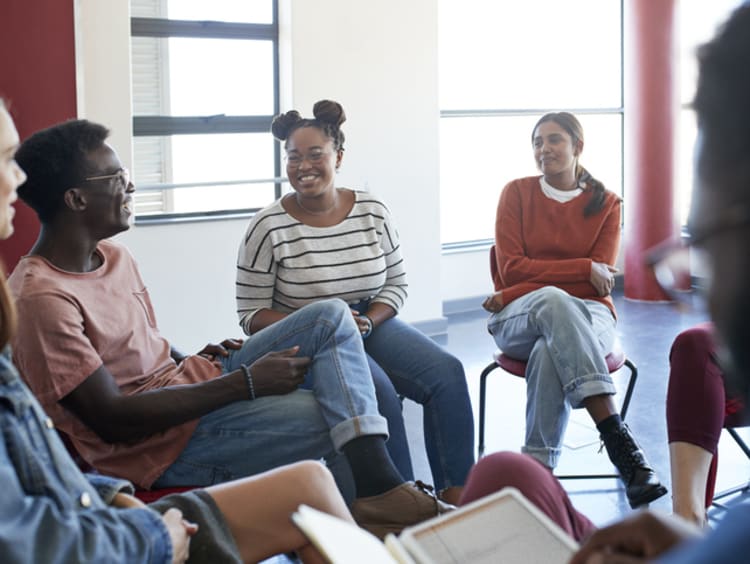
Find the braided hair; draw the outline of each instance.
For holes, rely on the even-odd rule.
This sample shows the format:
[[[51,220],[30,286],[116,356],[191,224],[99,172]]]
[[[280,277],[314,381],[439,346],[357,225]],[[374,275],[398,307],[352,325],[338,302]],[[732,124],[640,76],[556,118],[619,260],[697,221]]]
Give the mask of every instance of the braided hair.
[[[298,111],[292,110],[277,116],[273,119],[271,126],[271,132],[277,140],[285,142],[285,146],[292,134],[298,129],[305,127],[314,127],[318,129],[332,141],[336,151],[344,149],[345,136],[340,127],[346,119],[346,115],[340,103],[329,100],[320,100],[313,105],[313,118],[303,118]]]
[[[591,191],[591,197],[584,209],[584,217],[589,217],[598,213],[603,209],[605,198],[605,188],[602,182],[592,176],[589,171],[576,161],[576,166],[575,175],[579,185],[586,191]],[[570,136],[574,145],[579,141],[583,141],[583,129],[577,118],[572,114],[568,112],[552,112],[546,114],[539,119],[532,130],[532,143],[534,134],[539,126],[543,123],[552,121],[564,129]]]

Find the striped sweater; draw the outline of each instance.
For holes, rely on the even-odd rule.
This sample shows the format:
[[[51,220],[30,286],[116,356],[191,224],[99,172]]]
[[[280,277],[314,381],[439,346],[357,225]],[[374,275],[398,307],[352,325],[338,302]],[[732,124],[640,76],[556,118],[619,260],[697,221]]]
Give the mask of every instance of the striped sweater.
[[[369,193],[354,191],[355,203],[346,218],[338,224],[330,227],[312,227],[301,222],[285,212],[280,199],[257,213],[251,222],[240,246],[238,255],[236,289],[237,310],[241,327],[249,335],[252,318],[260,309],[272,309],[286,314],[322,298],[340,298],[351,304],[366,298],[387,304],[398,311],[407,297],[407,281],[397,233],[389,211],[383,202]]]

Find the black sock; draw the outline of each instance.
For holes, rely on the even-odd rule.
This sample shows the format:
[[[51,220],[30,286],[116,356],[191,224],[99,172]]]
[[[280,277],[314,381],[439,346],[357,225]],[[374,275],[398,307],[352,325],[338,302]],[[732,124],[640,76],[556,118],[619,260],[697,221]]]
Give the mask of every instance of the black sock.
[[[403,483],[403,478],[393,463],[386,448],[384,436],[378,435],[369,435],[356,438],[344,445],[342,449],[351,467],[355,483],[357,497],[364,497],[377,495],[385,492]]]
[[[622,420],[619,414],[613,414],[596,424],[597,430],[603,435],[615,431],[620,428],[622,424]]]

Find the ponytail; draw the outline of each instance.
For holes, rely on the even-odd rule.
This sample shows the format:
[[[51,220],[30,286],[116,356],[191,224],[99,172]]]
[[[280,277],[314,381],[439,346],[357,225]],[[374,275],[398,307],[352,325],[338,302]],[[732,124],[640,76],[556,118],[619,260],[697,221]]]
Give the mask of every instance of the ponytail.
[[[605,201],[605,188],[602,182],[596,179],[581,165],[577,165],[577,171],[578,184],[586,190],[591,192],[590,198],[584,209],[584,217],[589,217],[598,213],[603,209]]]

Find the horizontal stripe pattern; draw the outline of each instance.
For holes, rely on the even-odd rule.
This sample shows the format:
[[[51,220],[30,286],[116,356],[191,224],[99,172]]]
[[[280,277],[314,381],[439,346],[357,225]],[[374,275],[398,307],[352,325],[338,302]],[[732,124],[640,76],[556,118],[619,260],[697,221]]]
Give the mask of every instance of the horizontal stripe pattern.
[[[337,225],[328,227],[313,227],[303,224],[286,213],[279,200],[257,213],[249,225],[238,253],[236,289],[237,310],[240,324],[248,335],[253,315],[261,309],[273,309],[287,314],[319,299],[340,298],[350,303],[368,298],[385,303],[397,311],[402,307],[407,296],[407,281],[397,232],[388,209],[382,201],[368,193],[355,191],[355,203],[347,217]]]

